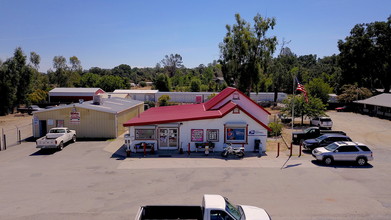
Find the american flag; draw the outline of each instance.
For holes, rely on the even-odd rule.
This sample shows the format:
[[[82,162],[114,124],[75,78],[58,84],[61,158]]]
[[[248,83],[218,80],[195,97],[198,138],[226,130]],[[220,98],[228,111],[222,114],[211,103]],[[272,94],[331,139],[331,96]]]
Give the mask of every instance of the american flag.
[[[296,76],[297,88],[295,89],[304,93],[304,96],[307,103],[308,101],[308,99],[307,92],[304,87],[299,81]]]

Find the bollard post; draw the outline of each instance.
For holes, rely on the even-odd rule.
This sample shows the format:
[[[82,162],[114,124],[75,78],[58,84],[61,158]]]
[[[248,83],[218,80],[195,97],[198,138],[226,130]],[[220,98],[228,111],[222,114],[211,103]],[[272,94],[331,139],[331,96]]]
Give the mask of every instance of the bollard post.
[[[22,131],[18,130],[18,141],[20,145],[22,141],[21,140],[21,132]]]
[[[188,143],[188,155],[190,155],[190,143]]]
[[[280,143],[278,142],[277,152],[277,156],[275,157],[279,157],[280,149]]]
[[[299,148],[299,157],[301,157],[302,151],[302,143],[300,143]]]
[[[292,156],[293,146],[293,144],[291,142],[290,149],[290,158]]]
[[[6,136],[7,135],[3,134],[3,143],[4,149],[5,151],[7,147],[6,146]]]
[[[146,156],[146,143],[143,143],[144,157]]]

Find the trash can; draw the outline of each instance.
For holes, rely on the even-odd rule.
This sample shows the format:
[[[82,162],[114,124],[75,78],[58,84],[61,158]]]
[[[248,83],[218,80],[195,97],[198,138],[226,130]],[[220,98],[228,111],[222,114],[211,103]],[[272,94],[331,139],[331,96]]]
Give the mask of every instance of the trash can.
[[[254,152],[259,152],[260,144],[261,140],[260,142],[260,139],[255,139],[254,142]]]

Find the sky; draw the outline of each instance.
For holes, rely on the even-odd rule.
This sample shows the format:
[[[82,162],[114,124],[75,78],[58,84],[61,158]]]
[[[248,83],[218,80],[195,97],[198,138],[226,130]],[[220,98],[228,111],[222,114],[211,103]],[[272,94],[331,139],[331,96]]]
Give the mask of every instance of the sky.
[[[53,66],[53,56],[63,56],[68,59],[73,56],[79,57],[84,70],[92,67],[113,68],[121,64],[126,64],[132,67],[155,67],[166,55],[181,54],[185,67],[192,68],[218,60],[220,55],[219,45],[227,32],[226,26],[235,24],[235,14],[239,13],[243,19],[253,24],[253,19],[258,13],[264,17],[273,17],[277,20],[274,29],[267,32],[267,36],[276,36],[279,42],[275,51],[280,51],[282,41],[290,42],[286,44],[296,56],[315,54],[320,58],[339,53],[337,42],[345,39],[356,24],[378,21],[386,21],[391,14],[391,0],[385,0],[285,0],[243,0],[239,1],[223,0],[122,0],[0,0],[0,60],[4,61],[13,56],[15,48],[20,47],[29,58],[30,52],[35,52],[41,56],[40,71],[44,73]]]

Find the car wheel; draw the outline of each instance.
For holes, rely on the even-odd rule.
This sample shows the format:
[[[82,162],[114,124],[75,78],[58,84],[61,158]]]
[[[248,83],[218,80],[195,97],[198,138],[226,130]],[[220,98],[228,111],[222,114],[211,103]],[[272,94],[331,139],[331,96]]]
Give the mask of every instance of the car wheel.
[[[333,163],[333,159],[330,157],[325,157],[323,160],[324,164],[329,165],[331,165]]]
[[[72,142],[75,143],[76,141],[76,136],[75,134],[72,138]]]
[[[61,141],[58,147],[58,150],[61,151],[64,147],[63,141],[62,143]]]
[[[367,159],[363,157],[361,157],[356,160],[358,161],[356,161],[359,166],[362,166],[366,164],[367,163]]]

